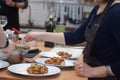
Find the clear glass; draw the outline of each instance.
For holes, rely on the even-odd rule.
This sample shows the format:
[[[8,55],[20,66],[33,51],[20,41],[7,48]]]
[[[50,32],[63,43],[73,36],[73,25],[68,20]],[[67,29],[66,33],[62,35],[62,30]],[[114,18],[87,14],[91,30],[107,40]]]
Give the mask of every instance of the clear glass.
[[[7,25],[7,17],[2,15],[0,15],[0,24],[2,28],[6,25]]]

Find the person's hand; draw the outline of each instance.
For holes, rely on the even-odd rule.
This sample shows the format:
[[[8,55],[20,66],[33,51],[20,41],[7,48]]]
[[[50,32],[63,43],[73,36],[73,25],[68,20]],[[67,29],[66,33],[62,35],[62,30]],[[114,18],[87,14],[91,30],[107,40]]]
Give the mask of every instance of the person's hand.
[[[74,68],[77,75],[82,77],[95,78],[100,77],[98,78],[102,77],[100,78],[106,77],[106,68],[103,64],[103,66],[92,67],[83,62],[79,61],[75,61],[77,62],[74,62]],[[113,71],[110,71],[112,76],[116,76],[111,72]]]
[[[37,32],[30,32],[28,33],[24,36],[23,41],[30,42],[28,41],[38,40],[39,38],[39,33]]]
[[[12,53],[13,50],[15,50],[15,43],[11,40],[9,40],[9,46],[6,48],[2,49],[2,53],[4,54],[8,54]]]
[[[86,64],[86,63],[78,61],[74,62],[74,68],[77,75],[83,77],[92,77],[93,68]]]
[[[15,2],[12,0],[6,0],[6,4],[9,6],[14,7],[15,6]]]

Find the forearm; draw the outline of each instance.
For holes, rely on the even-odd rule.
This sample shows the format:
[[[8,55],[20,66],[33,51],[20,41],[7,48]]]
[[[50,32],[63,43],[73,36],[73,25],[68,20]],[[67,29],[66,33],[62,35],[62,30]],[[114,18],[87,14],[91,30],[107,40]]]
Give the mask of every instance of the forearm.
[[[4,47],[6,44],[6,37],[2,28],[1,26],[0,29],[0,47]]]
[[[62,33],[53,33],[45,32],[41,32],[40,35],[39,40],[48,41],[62,44],[65,44],[64,34]]]
[[[99,66],[101,67],[96,67],[92,68],[93,70],[92,69],[92,73],[91,77],[102,77],[115,76],[111,70],[110,66],[108,70],[108,68],[104,66]],[[108,76],[108,74],[109,74],[109,75]]]
[[[102,78],[106,77],[115,76],[112,71],[110,66],[106,66],[108,67],[104,66],[92,67],[85,63],[80,61],[76,61],[75,63],[74,61],[74,65],[75,67],[74,68],[77,75],[82,77],[95,78]]]
[[[16,2],[15,4],[16,6],[14,7],[20,8],[24,8],[25,7],[25,3],[23,2]]]

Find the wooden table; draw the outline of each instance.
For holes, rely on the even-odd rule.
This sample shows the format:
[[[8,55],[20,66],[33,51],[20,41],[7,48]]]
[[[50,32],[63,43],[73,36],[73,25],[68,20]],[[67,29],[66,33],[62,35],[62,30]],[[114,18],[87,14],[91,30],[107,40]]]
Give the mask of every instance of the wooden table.
[[[60,73],[56,75],[45,77],[36,77],[24,76],[12,73],[7,70],[7,68],[3,69],[1,69],[0,72],[0,80],[87,80],[87,78],[80,77],[75,74],[74,69],[75,68],[62,68]],[[48,48],[44,47],[44,43],[42,42],[37,42],[35,46],[31,48],[38,48],[43,51],[48,51],[52,48]]]

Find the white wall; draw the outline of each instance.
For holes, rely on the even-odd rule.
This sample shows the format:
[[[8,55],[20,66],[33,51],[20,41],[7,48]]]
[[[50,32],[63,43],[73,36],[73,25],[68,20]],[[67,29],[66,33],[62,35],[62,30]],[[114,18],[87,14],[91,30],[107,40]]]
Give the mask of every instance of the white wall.
[[[31,13],[31,20],[32,21],[34,25],[39,26],[40,25],[44,25],[44,21],[47,19],[48,15],[48,10],[47,9],[43,9],[43,4],[42,4],[38,1],[30,1],[29,4],[31,8],[31,12],[30,11],[30,10],[29,6],[28,8],[23,10],[21,8],[19,11],[20,23],[23,24],[28,24],[28,20],[30,19],[29,15],[30,17],[30,13]]]

